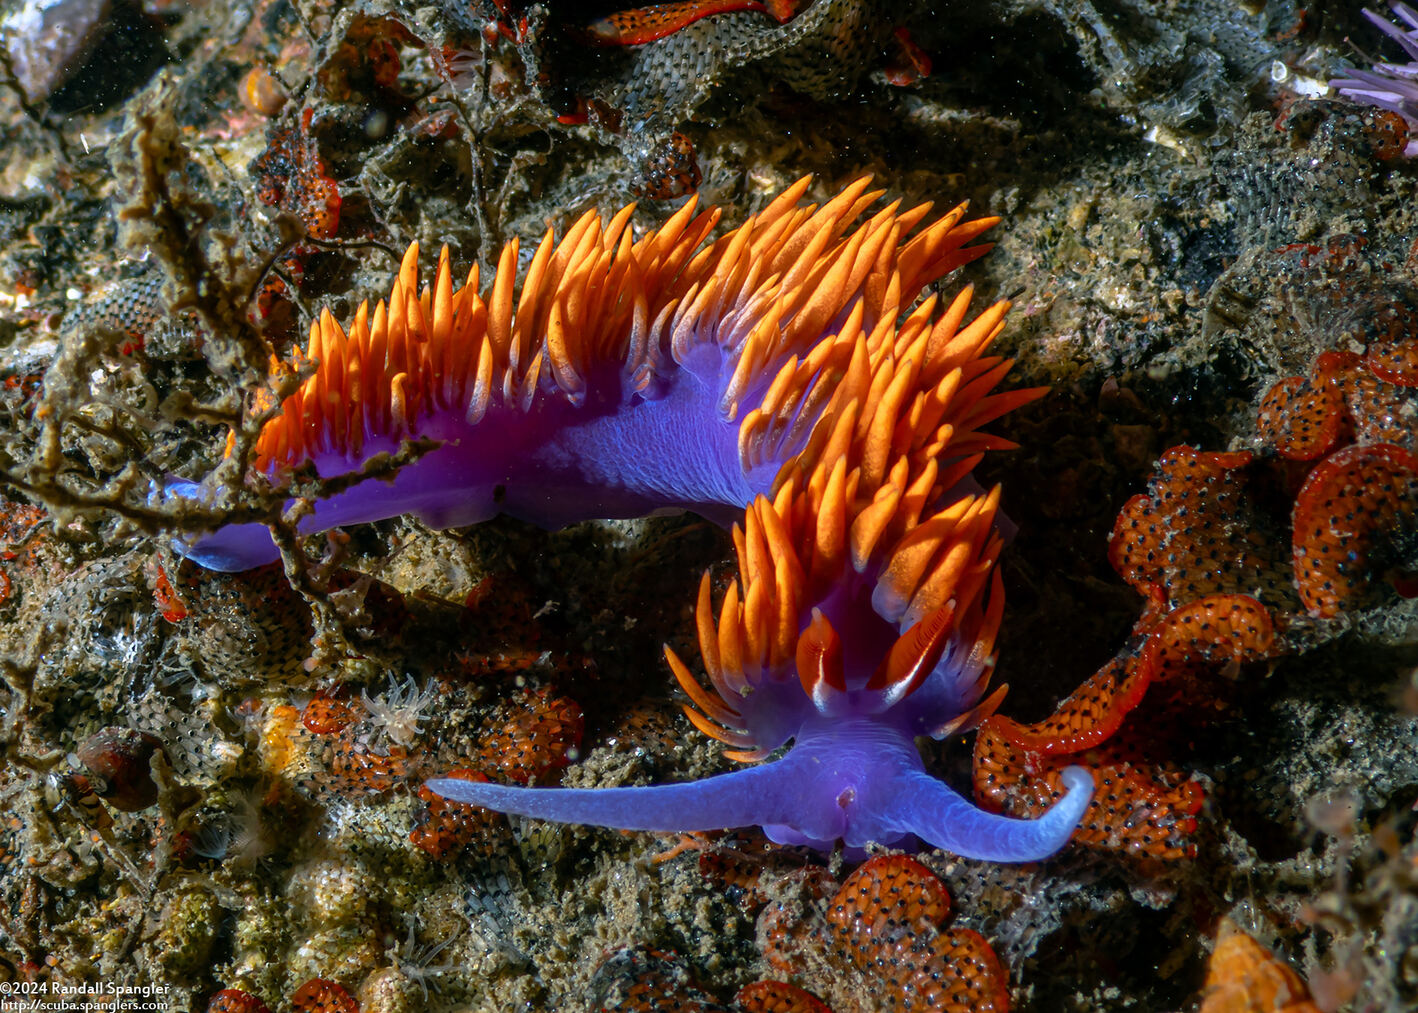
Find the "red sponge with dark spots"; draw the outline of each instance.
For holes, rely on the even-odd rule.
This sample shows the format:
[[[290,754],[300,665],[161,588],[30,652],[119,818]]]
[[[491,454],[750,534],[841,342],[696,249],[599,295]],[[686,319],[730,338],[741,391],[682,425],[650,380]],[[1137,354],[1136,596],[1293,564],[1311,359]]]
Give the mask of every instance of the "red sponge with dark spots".
[[[1289,377],[1275,384],[1262,400],[1258,420],[1258,432],[1263,445],[1274,447],[1279,454],[1293,460],[1313,460],[1329,452],[1344,435],[1347,418],[1342,394],[1332,374],[1321,373],[1315,377]]]
[[[409,836],[410,842],[434,859],[442,861],[455,857],[473,842],[493,840],[503,822],[502,815],[487,809],[450,800],[434,793],[426,786],[421,786],[417,796],[426,805],[415,818],[416,826]],[[489,779],[480,772],[467,768],[460,768],[446,772],[443,777],[485,782]]]
[[[359,1004],[341,984],[330,979],[316,978],[308,981],[299,987],[291,997],[292,1007],[299,1013],[359,1013]]]
[[[240,989],[223,989],[210,997],[206,1013],[270,1013],[269,1008],[259,997]]]
[[[832,1009],[812,994],[794,985],[779,981],[766,980],[753,983],[740,990],[735,998],[735,1004],[742,1013],[833,1013]]]
[[[1315,616],[1328,617],[1373,604],[1386,589],[1391,591],[1395,577],[1402,577],[1400,553],[1395,551],[1418,527],[1418,457],[1404,449],[1387,443],[1373,446],[1353,446],[1337,452],[1312,470],[1295,503],[1293,547],[1295,576],[1304,606]]]
[[[1007,979],[996,955],[982,936],[972,930],[940,929],[950,912],[950,899],[943,883],[924,865],[902,854],[872,858],[847,878],[829,906],[826,917],[836,940],[830,957],[846,957],[859,973],[874,1010],[932,1010],[973,1013],[1008,1010]]]
[[[1018,817],[1037,817],[1063,796],[1062,769],[1076,763],[1091,770],[1098,789],[1073,840],[1085,846],[1165,861],[1188,857],[1196,851],[1190,839],[1204,798],[1201,788],[1166,761],[1168,735],[1223,693],[1226,684],[1217,678],[1232,665],[1271,657],[1276,647],[1271,613],[1253,598],[1242,595],[1214,595],[1186,604],[1139,631],[1146,636],[1139,648],[1113,659],[1061,704],[1050,718],[1027,726],[997,714],[982,724],[975,745],[974,781],[977,798],[986,807]]]
[[[1268,477],[1249,452],[1208,453],[1181,446],[1169,449],[1159,461],[1148,493],[1134,497],[1122,508],[1109,541],[1109,558],[1117,572],[1149,600],[1148,621],[1208,595],[1242,592],[1257,595],[1269,607],[1287,611],[1295,601],[1287,551],[1288,519],[1269,507],[1263,483]]]

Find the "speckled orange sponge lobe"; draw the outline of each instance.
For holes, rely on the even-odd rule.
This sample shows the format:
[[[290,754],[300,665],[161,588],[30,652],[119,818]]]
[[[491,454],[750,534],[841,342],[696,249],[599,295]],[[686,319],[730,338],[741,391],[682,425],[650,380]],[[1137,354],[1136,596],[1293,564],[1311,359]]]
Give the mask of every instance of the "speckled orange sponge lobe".
[[[1263,444],[1274,447],[1282,456],[1295,460],[1313,460],[1329,452],[1340,440],[1346,428],[1346,413],[1342,395],[1332,371],[1318,371],[1315,377],[1289,377],[1275,384],[1262,400],[1258,420],[1259,435]]]
[[[249,992],[239,989],[223,989],[212,995],[208,1002],[207,1013],[270,1013],[269,1008],[260,998]]]
[[[1155,612],[1162,613],[1207,595],[1260,588],[1265,601],[1290,598],[1288,564],[1280,547],[1285,537],[1278,521],[1259,508],[1249,492],[1247,467],[1254,461],[1250,452],[1208,453],[1181,446],[1169,449],[1159,460],[1148,493],[1131,498],[1120,512],[1110,540],[1109,558],[1117,572],[1147,599]]]
[[[358,1013],[359,1005],[355,998],[339,983],[331,979],[315,978],[306,982],[297,989],[291,998],[292,1007],[299,1013]]]
[[[1369,369],[1378,377],[1390,383],[1405,387],[1418,387],[1418,306],[1411,295],[1407,298],[1396,299],[1381,308],[1370,318],[1364,360]]]
[[[1063,795],[1062,768],[1079,763],[1090,770],[1098,789],[1072,841],[1077,845],[1168,862],[1195,855],[1195,844],[1190,840],[1204,799],[1200,786],[1156,757],[1145,732],[1124,728],[1098,746],[1071,754],[1034,754],[1021,749],[1009,739],[1009,726],[986,722],[977,735],[974,760],[976,795],[982,805],[1019,817],[1038,816]]]
[[[581,706],[569,698],[543,691],[523,695],[522,704],[505,726],[484,739],[481,751],[484,770],[495,771],[507,780],[524,785],[534,778],[544,780],[547,774],[565,767],[570,761],[569,757],[580,745],[584,728]]]
[[[766,937],[765,958],[778,972],[826,995],[829,991],[858,1008],[886,1011],[947,1011],[953,1013],[1008,1010],[1007,975],[988,943],[975,931],[944,927],[951,913],[951,900],[943,882],[929,869],[911,857],[897,854],[873,857],[851,874],[828,901],[810,900],[806,913],[795,903],[778,902],[766,909],[760,923],[760,937]],[[808,897],[819,898],[831,889],[831,879],[820,869],[803,869],[799,880]],[[780,1005],[751,1008],[815,1011],[824,1007],[807,1004],[794,992]]]
[[[1016,816],[1032,816],[1049,808],[1062,791],[1061,770],[1072,763],[1089,767],[1099,787],[1073,840],[1087,847],[1119,851],[1149,859],[1172,861],[1195,853],[1190,839],[1204,798],[1200,786],[1163,761],[1168,733],[1175,729],[1182,710],[1202,706],[1216,691],[1216,674],[1231,665],[1270,658],[1275,644],[1272,616],[1256,599],[1241,595],[1213,595],[1191,603],[1142,628],[1141,646],[1110,661],[1041,722],[1024,725],[997,714],[984,722],[976,739],[974,773],[976,796],[984,806]]]
[[[618,11],[596,20],[586,28],[585,33],[591,44],[605,47],[642,45],[662,39],[701,19],[721,14],[753,11],[768,13],[781,23],[790,19],[798,7],[804,5],[801,0],[684,0]]]
[[[942,882],[930,870],[908,856],[892,855],[875,857],[850,874],[826,909],[831,956],[844,957],[862,976],[863,984],[876,1010],[936,1010],[972,1013],[1008,1010],[1007,980],[996,955],[982,937],[974,931],[940,928],[950,913],[950,898]]]
[[[442,861],[455,857],[476,840],[489,838],[502,822],[502,816],[489,810],[451,801],[435,794],[425,786],[420,786],[417,797],[426,805],[415,815],[415,826],[409,835],[410,842],[434,859]],[[444,773],[445,777],[484,781],[488,779],[484,773],[468,768],[460,768]]]
[[[1314,461],[1350,442],[1365,444],[1389,442],[1413,449],[1418,428],[1413,425],[1409,405],[1412,395],[1407,388],[1418,385],[1389,351],[1379,357],[1399,364],[1399,368],[1378,368],[1375,347],[1371,345],[1369,354],[1363,357],[1348,351],[1330,351],[1317,356],[1308,377],[1290,377],[1276,383],[1263,399],[1257,423],[1261,447],[1270,448],[1289,460]]]
[[[1399,546],[1418,530],[1418,456],[1391,444],[1348,447],[1330,456],[1310,473],[1296,500],[1294,515],[1294,562],[1296,577],[1305,607],[1316,616],[1329,617],[1373,603],[1374,596],[1393,584],[1393,567],[1400,562]]]
[[[766,980],[753,983],[740,990],[735,998],[735,1003],[743,1013],[833,1013],[831,1007],[803,989],[785,982]]]
[[[1206,674],[1234,664],[1260,661],[1275,656],[1275,630],[1271,614],[1259,601],[1247,595],[1228,594],[1209,596],[1175,609],[1151,633],[1146,649],[1154,653],[1152,680],[1156,682],[1174,679],[1183,674]]]

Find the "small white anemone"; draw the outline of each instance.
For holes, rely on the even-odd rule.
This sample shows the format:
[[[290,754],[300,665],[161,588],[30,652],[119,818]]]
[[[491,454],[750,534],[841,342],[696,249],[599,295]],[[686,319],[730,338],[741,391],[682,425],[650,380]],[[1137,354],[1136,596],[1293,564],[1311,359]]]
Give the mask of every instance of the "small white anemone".
[[[421,690],[413,676],[409,674],[401,684],[391,674],[388,688],[382,695],[371,698],[366,691],[361,691],[361,700],[368,713],[376,735],[394,745],[407,748],[413,744],[423,730],[423,724],[431,719],[427,712],[438,696],[438,689],[434,683]]]

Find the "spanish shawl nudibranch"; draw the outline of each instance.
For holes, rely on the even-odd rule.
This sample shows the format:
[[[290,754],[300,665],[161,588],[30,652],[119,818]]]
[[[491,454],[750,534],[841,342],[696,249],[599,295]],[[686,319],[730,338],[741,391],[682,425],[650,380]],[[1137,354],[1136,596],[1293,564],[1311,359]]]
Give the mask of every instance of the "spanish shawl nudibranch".
[[[1089,774],[1071,767],[1061,799],[1037,821],[984,814],[926,771],[913,739],[970,729],[996,708],[1003,690],[984,698],[1004,598],[994,562],[1003,541],[994,526],[1000,492],[960,493],[984,451],[1011,445],[978,429],[1040,391],[991,392],[1011,363],[986,354],[1008,306],[998,303],[966,325],[968,289],[940,313],[933,294],[903,316],[925,286],[989,248],[966,245],[997,220],[963,221],[964,205],[907,239],[931,208],[889,205],[852,232],[851,226],[878,197],[861,178],[822,208],[798,206],[809,184],[803,178],[742,225],[704,247],[719,214],[686,204],[659,229],[633,240],[629,206],[604,224],[592,211],[555,245],[549,232],[532,259],[513,309],[517,243],[505,247],[488,294],[479,294],[477,272],[455,293],[445,248],[432,286],[418,290],[416,247],[408,252],[387,303],[360,306],[348,336],[326,311],[312,327],[306,356],[318,366],[259,435],[256,467],[275,475],[309,460],[324,477],[350,473],[369,457],[417,436],[443,442],[388,481],[365,481],[317,503],[302,532],[408,513],[436,527],[468,525],[501,511],[548,526],[679,506],[724,522],[747,506],[733,533],[742,585],[729,588],[715,618],[708,575],[701,583],[695,615],[711,693],[666,649],[695,726],[735,747],[734,760],[761,761],[791,741],[791,749],[774,761],[690,783],[605,789],[521,788],[441,777],[428,785],[448,799],[538,818],[638,830],[687,831],[760,824],[775,840],[825,848],[922,841],[974,858],[1019,862],[1047,857],[1068,841],[1093,793]],[[268,530],[235,524],[183,548],[207,566],[239,570],[276,557]]]

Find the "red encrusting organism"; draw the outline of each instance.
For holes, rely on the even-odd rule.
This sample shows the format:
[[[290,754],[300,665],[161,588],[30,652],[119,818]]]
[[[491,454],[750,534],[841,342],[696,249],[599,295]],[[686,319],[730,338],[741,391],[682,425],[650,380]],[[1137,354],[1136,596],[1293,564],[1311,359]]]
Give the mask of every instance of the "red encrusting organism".
[[[874,856],[837,886],[823,868],[803,869],[801,878],[809,898],[803,905],[783,900],[768,906],[760,917],[759,934],[766,942],[764,956],[776,975],[741,988],[730,1007],[695,986],[677,955],[637,946],[611,953],[598,971],[596,994],[606,1009],[647,1012],[664,1009],[733,1010],[743,1013],[832,1013],[837,1010],[869,1009],[886,1013],[935,1010],[944,1013],[1008,1013],[1008,976],[989,944],[974,930],[948,927],[952,903],[944,885],[930,869],[906,855]]]
[[[780,23],[788,23],[802,4],[802,0],[679,0],[679,1],[619,11],[592,22],[585,30],[585,37],[592,45],[603,46],[643,45],[666,37],[705,17],[738,12],[756,12],[768,14]]]
[[[1271,656],[1274,640],[1268,611],[1255,599],[1240,595],[1210,595],[1176,609],[1159,620],[1138,623],[1139,645],[1114,659],[1059,705],[1053,716],[1030,726],[996,715],[982,724],[975,745],[975,789],[982,804],[1020,816],[1047,809],[1059,791],[1059,768],[1077,762],[1092,770],[1099,786],[1073,840],[1085,846],[1127,853],[1145,859],[1171,861],[1195,854],[1192,836],[1204,798],[1200,785],[1178,770],[1168,732],[1197,719],[1196,703],[1215,697],[1217,675],[1226,665],[1257,661]]]
[[[333,980],[315,977],[298,987],[291,997],[292,1008],[299,1013],[359,1013],[359,1004],[343,985]]]
[[[308,702],[302,710],[301,723],[311,732],[323,735],[331,735],[341,731],[357,719],[354,709],[349,703],[330,695],[319,693]]]
[[[1395,587],[1395,578],[1411,574],[1412,560],[1407,561],[1408,570],[1397,574],[1394,568],[1404,565],[1397,546],[1418,532],[1418,456],[1392,443],[1350,446],[1329,456],[1310,472],[1296,499],[1294,518],[1294,561],[1296,578],[1306,610],[1317,617],[1332,618],[1343,612],[1360,610],[1380,600]]]
[[[1189,836],[1202,794],[1158,753],[1168,730],[1195,726],[1244,666],[1309,648],[1325,628],[1337,633],[1351,617],[1417,591],[1414,543],[1418,525],[1418,429],[1413,423],[1418,375],[1418,290],[1388,264],[1368,261],[1362,240],[1341,236],[1324,246],[1297,244],[1269,252],[1260,261],[1288,280],[1279,293],[1289,321],[1325,343],[1340,339],[1347,346],[1318,353],[1307,376],[1285,377],[1260,398],[1255,449],[1213,453],[1179,445],[1162,454],[1148,491],[1129,500],[1117,518],[1108,549],[1114,568],[1146,601],[1129,647],[1062,703],[1052,718],[1028,727],[996,715],[982,725],[976,744],[975,790],[982,803],[1022,815],[1047,805],[1053,794],[1052,771],[1061,762],[1082,762],[1101,784],[1075,840],[1170,861],[1193,852]]]
[[[229,988],[221,990],[211,996],[208,1002],[207,1013],[270,1013],[269,1008],[260,998],[247,991]]]
[[[409,836],[410,843],[436,860],[447,860],[456,856],[475,841],[493,839],[502,816],[489,810],[452,801],[436,794],[425,786],[420,786],[417,796],[424,806],[415,817],[415,825]],[[483,781],[489,779],[482,772],[469,768],[459,768],[443,773],[444,777]]]
[[[943,883],[930,869],[906,855],[875,856],[853,872],[820,907],[813,907],[804,918],[790,907],[769,906],[761,920],[772,947],[764,956],[778,972],[846,1007],[887,1011],[939,1010],[951,1013],[1003,1013],[1009,1009],[1006,973],[989,944],[974,930],[947,927],[952,903]]]

